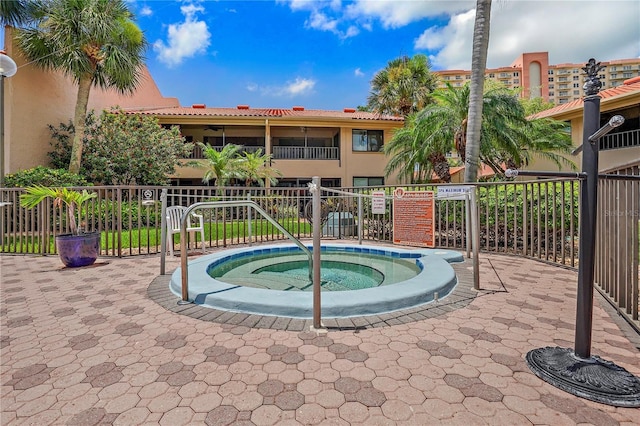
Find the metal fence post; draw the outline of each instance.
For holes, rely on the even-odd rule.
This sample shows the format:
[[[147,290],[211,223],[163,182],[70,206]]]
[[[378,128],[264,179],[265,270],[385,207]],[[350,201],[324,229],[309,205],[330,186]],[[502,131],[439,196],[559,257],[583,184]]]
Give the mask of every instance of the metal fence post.
[[[166,256],[167,244],[166,237],[167,233],[166,226],[167,195],[167,189],[163,188],[160,196],[161,200],[161,249],[160,272],[161,275],[165,275],[166,269]]]
[[[315,175],[312,180],[312,186],[311,188],[313,204],[313,250],[312,254],[313,258],[313,326],[316,330],[322,328],[321,319],[321,276],[320,272],[321,252],[321,190],[321,179]]]

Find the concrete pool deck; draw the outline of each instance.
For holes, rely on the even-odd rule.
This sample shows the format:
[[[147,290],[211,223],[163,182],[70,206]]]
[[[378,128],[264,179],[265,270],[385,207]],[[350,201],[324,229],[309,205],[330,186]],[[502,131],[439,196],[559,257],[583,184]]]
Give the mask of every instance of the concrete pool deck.
[[[327,321],[327,334],[310,333],[305,322],[226,313],[207,318],[199,306],[185,306],[174,312],[176,298],[163,297],[161,281],[169,276],[158,277],[159,256],[100,258],[92,268],[64,269],[56,256],[0,256],[0,425],[184,424],[246,424],[265,425],[330,424],[343,425],[514,424],[640,424],[640,409],[610,407],[570,395],[540,380],[527,367],[523,356],[531,349],[547,346],[573,347],[577,272],[526,259],[483,253],[480,264],[482,290],[477,293],[467,287],[455,307],[443,300],[427,311],[383,315],[363,323]],[[592,352],[640,376],[640,339],[599,297],[595,297]],[[179,258],[167,259],[168,273],[179,265]],[[469,264],[461,264],[459,274],[468,276]]]

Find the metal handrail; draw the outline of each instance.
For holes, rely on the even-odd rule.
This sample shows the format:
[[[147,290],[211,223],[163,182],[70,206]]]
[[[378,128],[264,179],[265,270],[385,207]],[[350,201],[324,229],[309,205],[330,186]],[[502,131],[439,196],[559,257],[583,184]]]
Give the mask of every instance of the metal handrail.
[[[313,281],[313,256],[311,251],[266,212],[255,202],[246,200],[247,201],[222,201],[202,202],[194,203],[187,208],[181,218],[180,233],[180,241],[185,247],[181,249],[181,270],[182,292],[182,301],[188,301],[188,277],[186,239],[187,237],[186,224],[189,214],[196,209],[226,207],[246,207],[253,208],[297,245],[302,251],[306,253],[309,259],[309,280]]]

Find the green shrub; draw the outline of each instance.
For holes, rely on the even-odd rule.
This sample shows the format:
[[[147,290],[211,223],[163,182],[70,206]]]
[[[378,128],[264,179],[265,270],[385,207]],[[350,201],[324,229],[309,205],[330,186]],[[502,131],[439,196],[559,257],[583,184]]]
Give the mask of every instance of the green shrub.
[[[77,174],[71,173],[64,169],[53,169],[43,166],[39,166],[34,168],[20,171],[13,174],[9,174],[5,176],[4,180],[6,187],[21,187],[21,188],[34,186],[55,187],[84,186],[90,185],[85,178]]]

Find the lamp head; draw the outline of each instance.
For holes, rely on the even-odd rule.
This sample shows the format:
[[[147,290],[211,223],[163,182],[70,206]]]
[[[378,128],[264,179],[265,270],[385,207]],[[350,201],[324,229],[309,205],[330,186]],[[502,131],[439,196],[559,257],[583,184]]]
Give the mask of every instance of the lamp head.
[[[17,71],[17,66],[14,60],[8,56],[4,50],[0,50],[0,75],[3,77],[9,77],[14,76]]]

